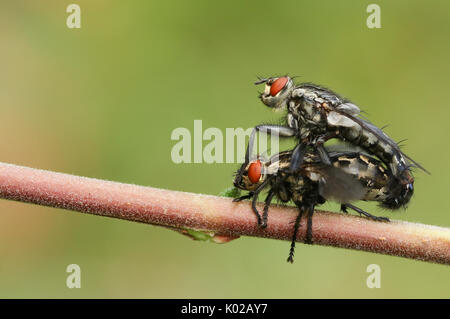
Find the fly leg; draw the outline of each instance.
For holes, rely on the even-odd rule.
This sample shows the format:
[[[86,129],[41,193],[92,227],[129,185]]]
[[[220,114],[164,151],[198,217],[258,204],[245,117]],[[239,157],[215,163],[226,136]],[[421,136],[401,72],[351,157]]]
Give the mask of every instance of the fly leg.
[[[252,198],[254,195],[254,193],[253,192],[249,192],[249,193],[240,197],[235,198],[234,197],[233,202],[239,202],[243,200]]]
[[[262,226],[260,225],[262,224],[261,217],[256,206],[256,203],[258,198],[259,192],[255,192],[255,194],[252,200],[252,210],[255,214],[257,218],[257,222],[258,226]]]
[[[336,132],[329,132],[319,137],[312,142],[313,145],[317,150],[322,162],[327,165],[331,165],[331,161],[328,154],[323,144],[330,139],[336,137]],[[295,148],[292,155],[290,166],[290,171],[293,172],[297,170],[303,162],[306,146],[306,144],[300,143]]]
[[[389,218],[385,217],[381,217],[375,216],[369,213],[368,213],[361,209],[351,204],[346,203],[341,205],[341,210],[344,210],[342,211],[347,212],[347,208],[349,208],[355,211],[361,215],[363,215],[373,220],[378,221],[384,221],[389,222],[390,220]]]
[[[340,209],[343,213],[348,214],[348,212],[346,204],[341,204],[341,205]]]
[[[318,152],[322,162],[327,165],[331,165],[331,161],[327,152],[324,146],[324,143],[329,140],[336,137],[338,133],[334,132],[329,132],[317,138],[313,143],[315,146]]]
[[[259,125],[254,128],[250,136],[248,146],[246,152],[245,159],[245,163],[249,163],[250,161],[250,156],[253,151],[254,143],[256,132],[262,132],[268,134],[275,134],[281,137],[294,137],[296,133],[296,131],[288,127],[279,125],[270,125],[262,124],[264,125]]]
[[[315,204],[310,204],[308,210],[307,229],[306,237],[305,242],[307,244],[313,244],[312,237],[312,219],[314,212]]]
[[[301,143],[294,148],[289,168],[291,172],[295,172],[301,165],[303,163],[305,152],[305,145]]]
[[[296,218],[294,226],[294,230],[292,239],[291,244],[289,255],[287,259],[288,262],[293,263],[293,258],[295,250],[295,246],[298,232],[300,226],[300,222],[304,211],[304,209],[301,203],[296,204],[299,210],[299,212]]]
[[[325,148],[322,144],[320,144],[316,147],[322,162],[327,165],[331,165],[331,161]]]
[[[265,204],[263,214],[262,220],[262,224],[260,226],[261,228],[265,228],[267,227],[268,213],[269,207],[275,193],[274,191],[270,190],[265,200]]]
[[[252,205],[252,209],[255,214],[257,218],[257,223],[260,227],[264,228],[268,225],[264,225],[262,221],[261,216],[256,206],[256,205],[258,198],[259,193],[268,185],[272,178],[273,177],[269,177],[261,184],[257,187],[255,191],[253,191]]]

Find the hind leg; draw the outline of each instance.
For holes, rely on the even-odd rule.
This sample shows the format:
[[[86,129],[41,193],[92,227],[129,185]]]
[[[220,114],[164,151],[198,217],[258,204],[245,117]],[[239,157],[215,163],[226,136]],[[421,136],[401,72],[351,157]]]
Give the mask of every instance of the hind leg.
[[[341,205],[341,210],[346,213],[347,213],[347,208],[349,208],[355,211],[361,215],[363,215],[373,220],[378,221],[385,221],[389,222],[390,220],[389,218],[385,217],[381,217],[375,216],[369,213],[368,213],[361,209],[351,204],[346,203]]]

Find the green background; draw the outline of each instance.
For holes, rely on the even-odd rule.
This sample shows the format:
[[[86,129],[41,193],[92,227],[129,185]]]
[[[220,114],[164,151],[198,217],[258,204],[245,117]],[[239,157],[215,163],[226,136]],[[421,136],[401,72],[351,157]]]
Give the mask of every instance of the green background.
[[[74,1],[81,6],[82,29],[68,29],[66,8],[72,1],[1,1],[0,9],[0,161],[98,178],[192,192],[216,194],[231,185],[232,175],[239,164],[174,164],[170,158],[172,130],[180,126],[193,130],[193,120],[203,119],[203,128],[251,127],[259,123],[276,121],[283,115],[272,112],[257,99],[256,77],[288,73],[301,76],[298,81],[310,81],[330,87],[362,107],[377,126],[389,125],[386,132],[396,140],[408,138],[404,151],[431,171],[432,176],[416,171],[415,194],[407,211],[384,212],[372,203],[359,205],[373,213],[398,219],[450,227],[448,195],[449,167],[448,135],[450,112],[450,26],[448,1],[377,1],[381,8],[382,29],[367,29],[367,1],[83,1]],[[192,241],[174,232],[157,227],[2,200],[0,204],[0,297],[75,297],[226,298],[231,297],[264,298],[375,298],[450,297],[450,269],[445,266],[362,252],[298,244],[294,265],[285,262],[289,247],[289,242],[244,237],[223,245]],[[66,288],[66,266],[73,263],[80,265],[82,272],[82,289]],[[370,264],[381,265],[381,289],[366,288],[366,267]],[[328,204],[323,208],[337,210],[337,205]]]

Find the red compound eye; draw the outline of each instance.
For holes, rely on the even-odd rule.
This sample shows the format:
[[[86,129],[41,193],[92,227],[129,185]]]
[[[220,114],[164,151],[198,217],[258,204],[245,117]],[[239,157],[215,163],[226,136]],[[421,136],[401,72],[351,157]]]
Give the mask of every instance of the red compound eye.
[[[248,176],[250,180],[253,184],[257,183],[260,179],[261,175],[261,162],[258,160],[254,161],[256,162],[251,163],[248,169]]]
[[[288,78],[286,77],[281,77],[274,81],[270,88],[270,94],[271,96],[275,96],[277,94],[284,88],[288,81]]]

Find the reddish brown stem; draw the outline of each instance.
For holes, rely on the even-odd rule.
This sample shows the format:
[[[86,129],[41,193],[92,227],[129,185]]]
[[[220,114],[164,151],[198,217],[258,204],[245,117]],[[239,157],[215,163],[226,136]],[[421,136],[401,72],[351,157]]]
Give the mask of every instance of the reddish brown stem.
[[[92,214],[170,227],[212,231],[218,234],[218,238],[225,239],[245,235],[287,240],[291,239],[294,221],[298,211],[294,207],[271,206],[267,229],[257,228],[255,217],[248,202],[234,203],[228,198],[166,190],[94,179],[0,163],[0,197],[13,200],[67,209]],[[439,227],[399,221],[377,222],[364,218],[342,214],[318,211],[314,214],[313,231],[313,240],[315,244],[355,249],[445,264],[450,264],[450,229]],[[305,234],[305,227],[301,227],[298,237],[298,241],[303,241]]]

